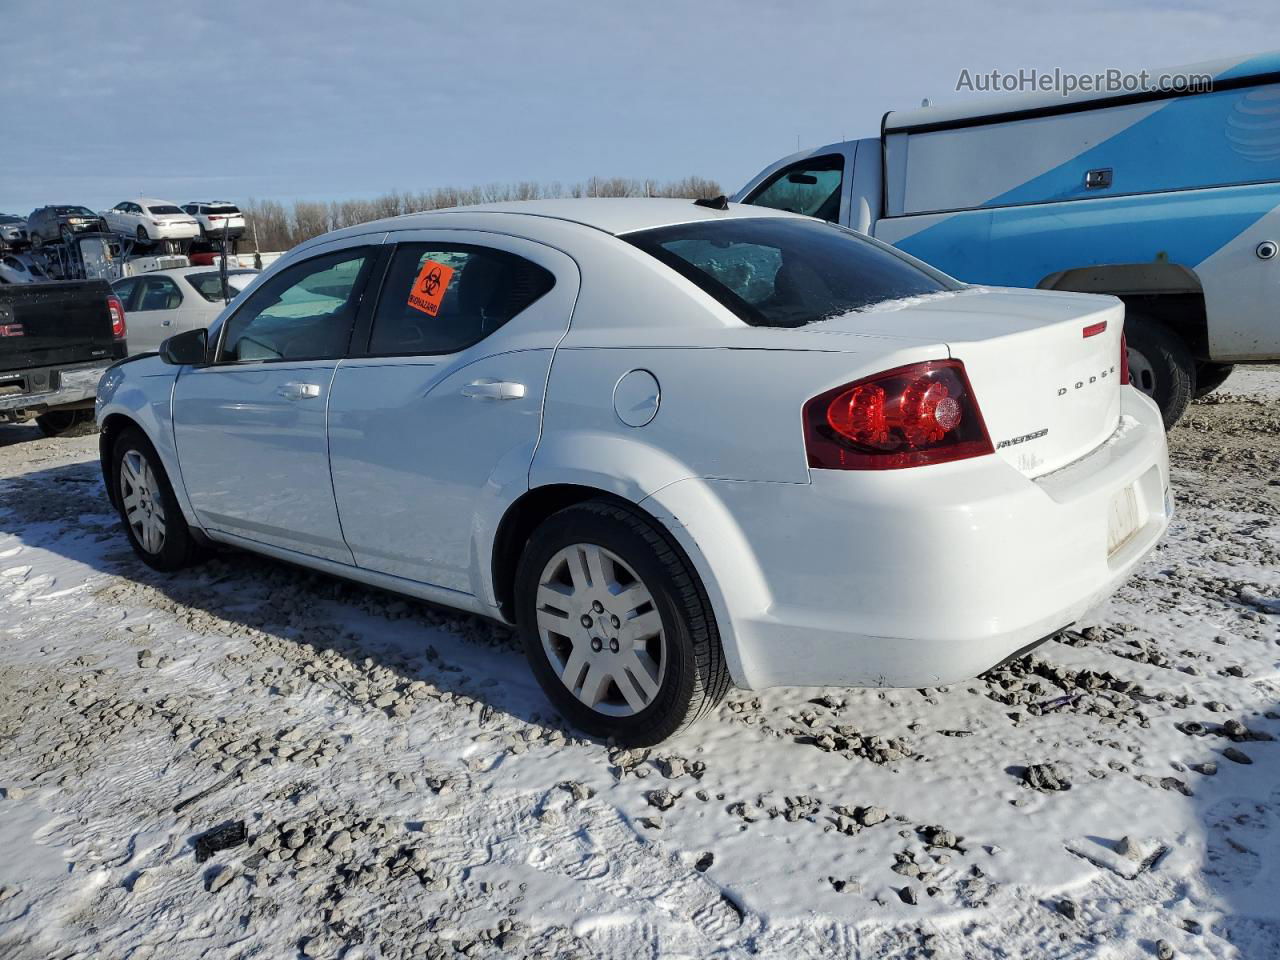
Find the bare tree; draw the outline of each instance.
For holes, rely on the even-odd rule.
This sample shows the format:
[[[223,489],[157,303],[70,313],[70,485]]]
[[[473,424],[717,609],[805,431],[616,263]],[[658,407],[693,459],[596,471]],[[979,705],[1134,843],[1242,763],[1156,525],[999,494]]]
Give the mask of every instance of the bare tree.
[[[329,231],[330,223],[327,204],[304,201],[295,201],[292,216],[292,231],[294,244],[300,243],[307,239]]]
[[[620,177],[591,177],[586,182],[565,185],[558,181],[542,184],[532,181],[493,183],[462,188],[447,186],[412,193],[395,191],[371,198],[326,202],[296,201],[290,212],[279,201],[251,199],[240,208],[252,222],[259,249],[265,251],[284,250],[327,231],[402,214],[483,203],[567,197],[686,197],[691,199],[718,196],[723,192],[716,181],[696,176],[689,176],[670,182]]]
[[[241,207],[252,225],[249,236],[256,236],[259,250],[285,250],[291,245],[291,236],[288,218],[284,206],[277,201],[268,200],[260,201],[251,199]]]

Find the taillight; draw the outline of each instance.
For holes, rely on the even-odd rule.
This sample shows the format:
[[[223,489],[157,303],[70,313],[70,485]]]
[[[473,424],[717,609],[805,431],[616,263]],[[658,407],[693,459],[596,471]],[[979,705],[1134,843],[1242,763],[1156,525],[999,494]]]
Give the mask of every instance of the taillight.
[[[121,302],[115,295],[109,295],[107,301],[112,323],[112,331],[114,340],[125,340],[127,333],[125,312]]]
[[[1125,385],[1130,384],[1130,374],[1127,347],[1127,341],[1124,333],[1122,332],[1120,344],[1120,384]]]
[[[905,366],[835,388],[809,400],[802,410],[809,467],[824,469],[894,469],[940,463],[989,454],[995,452],[961,361],[939,360]]]

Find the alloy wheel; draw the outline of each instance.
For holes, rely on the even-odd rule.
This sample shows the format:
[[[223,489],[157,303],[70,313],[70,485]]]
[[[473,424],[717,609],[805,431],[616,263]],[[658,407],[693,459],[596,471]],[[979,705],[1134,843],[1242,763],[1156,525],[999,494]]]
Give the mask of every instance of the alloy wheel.
[[[613,552],[596,544],[578,543],[559,550],[546,564],[539,579],[536,602],[536,621],[543,648],[554,672],[574,697],[594,711],[608,716],[623,717],[638,714],[653,702],[661,688],[667,666],[667,643],[662,621],[650,590],[628,565]]]
[[[154,471],[144,455],[136,450],[128,450],[121,459],[119,490],[127,522],[139,544],[150,554],[159,554],[163,548],[166,530],[164,513],[159,494],[159,488]]]

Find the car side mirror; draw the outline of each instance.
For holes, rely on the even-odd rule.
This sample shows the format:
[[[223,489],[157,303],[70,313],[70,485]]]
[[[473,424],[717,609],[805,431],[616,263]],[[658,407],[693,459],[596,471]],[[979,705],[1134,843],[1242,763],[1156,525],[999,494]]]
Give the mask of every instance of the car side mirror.
[[[171,336],[161,343],[159,353],[162,360],[165,364],[202,366],[206,364],[208,345],[208,330],[200,328]]]

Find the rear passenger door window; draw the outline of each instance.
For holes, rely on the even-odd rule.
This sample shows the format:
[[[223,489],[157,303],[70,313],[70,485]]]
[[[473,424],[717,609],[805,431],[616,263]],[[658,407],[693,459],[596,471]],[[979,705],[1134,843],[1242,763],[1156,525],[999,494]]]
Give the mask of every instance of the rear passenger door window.
[[[226,321],[218,353],[218,363],[338,359],[346,355],[356,314],[373,257],[373,251],[364,247],[342,250],[309,259],[284,270],[263,285]]]
[[[473,245],[428,243],[408,243],[397,246],[387,272],[371,328],[368,353],[377,356],[453,354],[480,342],[551,290],[555,281],[549,270],[511,252]]]
[[[833,222],[839,222],[843,178],[844,158],[840,153],[804,160],[778,171],[750,194],[743,202],[820,218]]]

